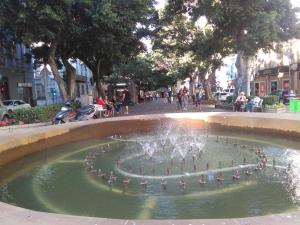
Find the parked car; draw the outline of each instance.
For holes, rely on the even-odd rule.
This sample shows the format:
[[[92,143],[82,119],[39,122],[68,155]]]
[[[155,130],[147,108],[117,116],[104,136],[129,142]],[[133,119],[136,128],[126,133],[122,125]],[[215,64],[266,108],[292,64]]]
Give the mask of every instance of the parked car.
[[[224,102],[226,101],[228,96],[229,96],[231,95],[227,92],[216,92],[215,95],[215,99],[219,101]]]
[[[224,89],[224,92],[228,93],[229,96],[233,96],[235,92],[235,89],[233,88],[227,88],[229,89]]]
[[[21,100],[6,100],[2,102],[0,102],[0,120],[7,120],[9,117],[9,111],[13,111],[17,109],[29,108],[31,107],[30,104],[27,103]]]

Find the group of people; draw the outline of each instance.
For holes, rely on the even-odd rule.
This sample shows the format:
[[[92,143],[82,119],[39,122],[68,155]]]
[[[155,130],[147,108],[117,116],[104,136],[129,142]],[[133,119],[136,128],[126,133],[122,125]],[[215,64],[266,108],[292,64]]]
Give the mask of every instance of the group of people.
[[[114,95],[110,101],[107,95],[104,98],[104,99],[100,96],[97,98],[96,103],[98,105],[105,109],[104,116],[106,117],[110,117],[114,115],[114,112],[116,112],[116,114],[120,114],[123,106],[124,108],[124,114],[128,114],[129,113],[129,109],[128,108],[131,101],[131,97],[129,91],[126,89],[125,89],[122,95],[117,98],[118,97]]]
[[[188,88],[186,87],[184,87],[180,89],[177,94],[177,98],[178,110],[188,110],[188,103],[190,94]],[[196,108],[201,106],[201,101],[204,95],[204,91],[202,87],[198,87],[195,89],[195,93],[196,94],[192,95],[193,103],[195,104]]]
[[[259,97],[255,97],[252,99],[251,100],[247,99],[244,92],[240,92],[239,96],[236,99],[234,103],[234,111],[243,111],[243,109],[248,112],[252,112],[255,105],[258,105],[261,100]]]

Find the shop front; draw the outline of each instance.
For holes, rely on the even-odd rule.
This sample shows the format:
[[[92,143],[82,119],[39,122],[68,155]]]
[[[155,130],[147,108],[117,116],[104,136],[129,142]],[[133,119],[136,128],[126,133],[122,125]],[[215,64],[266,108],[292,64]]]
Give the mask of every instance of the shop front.
[[[274,93],[279,90],[284,90],[282,89],[289,90],[290,88],[290,77],[294,76],[295,71],[290,71],[289,73],[289,67],[287,66],[279,66],[281,67],[277,67],[258,71],[258,72],[255,77],[253,86],[254,88],[253,92],[255,96],[259,96],[261,97]],[[294,86],[296,85],[292,85],[292,87]]]

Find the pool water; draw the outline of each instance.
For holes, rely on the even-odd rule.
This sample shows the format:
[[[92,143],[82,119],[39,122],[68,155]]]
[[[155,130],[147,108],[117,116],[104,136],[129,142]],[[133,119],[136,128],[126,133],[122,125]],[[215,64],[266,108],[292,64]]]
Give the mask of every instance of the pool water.
[[[300,196],[300,155],[298,150],[300,143],[290,140],[280,140],[276,138],[251,135],[243,136],[236,133],[197,130],[189,131],[178,129],[166,134],[157,132],[122,136],[117,134],[111,137],[95,139],[56,147],[25,158],[9,165],[1,169],[0,176],[1,181],[0,196],[3,202],[34,210],[58,213],[110,218],[135,219],[166,219],[227,218],[257,216],[285,212],[298,209]],[[238,175],[238,179],[234,179],[233,175]]]

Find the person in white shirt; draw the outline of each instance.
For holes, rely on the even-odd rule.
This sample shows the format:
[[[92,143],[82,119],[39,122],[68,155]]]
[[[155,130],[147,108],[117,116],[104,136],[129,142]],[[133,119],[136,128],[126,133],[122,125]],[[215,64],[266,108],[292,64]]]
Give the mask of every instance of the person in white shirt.
[[[237,98],[234,104],[235,110],[236,111],[241,111],[241,109],[242,105],[246,103],[247,101],[246,96],[245,98],[245,94],[244,92],[240,92],[240,94]]]

